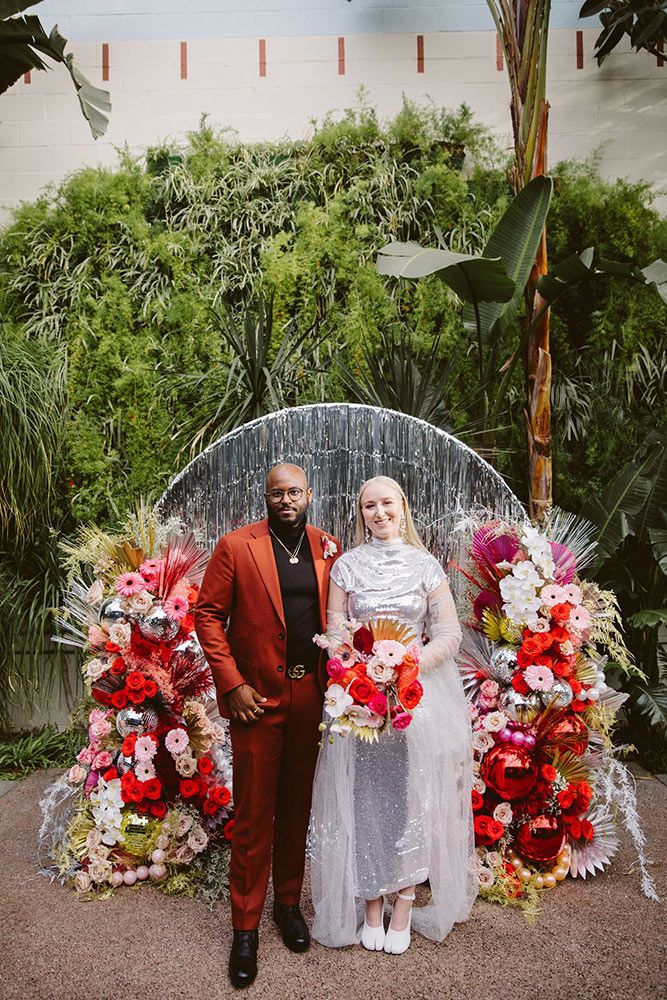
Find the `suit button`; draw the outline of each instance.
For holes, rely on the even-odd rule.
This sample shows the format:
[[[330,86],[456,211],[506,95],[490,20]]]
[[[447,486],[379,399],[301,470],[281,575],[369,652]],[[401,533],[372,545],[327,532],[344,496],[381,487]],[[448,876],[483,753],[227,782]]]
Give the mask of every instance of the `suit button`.
[[[278,635],[278,637],[280,640],[284,640],[285,638],[285,634],[284,632],[280,632]]]
[[[277,672],[282,672],[284,668],[283,665],[278,665],[277,670],[279,671]]]

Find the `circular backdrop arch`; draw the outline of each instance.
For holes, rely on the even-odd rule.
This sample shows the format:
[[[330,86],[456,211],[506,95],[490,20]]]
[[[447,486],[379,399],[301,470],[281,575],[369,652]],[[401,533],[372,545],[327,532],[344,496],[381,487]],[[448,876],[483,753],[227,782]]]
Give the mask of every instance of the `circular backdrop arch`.
[[[305,467],[314,492],[309,521],[339,537],[345,550],[353,545],[356,493],[361,482],[379,473],[393,477],[403,485],[425,546],[444,564],[457,559],[462,541],[450,534],[456,512],[482,506],[504,517],[522,517],[523,507],[498,473],[474,451],[450,434],[419,419],[403,413],[359,404],[323,403],[277,411],[249,422],[213,442],[175,477],[157,503],[163,517],[178,516],[212,547],[221,535],[241,525],[265,517],[264,482],[267,470],[277,462],[289,462]],[[449,574],[454,595],[461,595],[465,580],[459,573]]]

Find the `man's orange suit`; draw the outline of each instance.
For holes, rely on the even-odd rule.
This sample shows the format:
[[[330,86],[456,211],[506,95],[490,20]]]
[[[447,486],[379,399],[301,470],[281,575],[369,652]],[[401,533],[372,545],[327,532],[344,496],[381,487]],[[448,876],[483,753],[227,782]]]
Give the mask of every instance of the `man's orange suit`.
[[[279,580],[267,519],[238,529],[222,537],[215,548],[204,577],[195,614],[196,631],[214,677],[221,714],[230,717],[223,695],[246,682],[267,699],[262,717],[253,724],[230,723],[233,757],[233,784],[235,811],[230,876],[233,927],[237,930],[257,929],[264,904],[273,848],[273,879],[275,901],[287,905],[299,904],[303,877],[306,839],[326,677],[324,669],[294,681],[286,676],[286,629]],[[308,524],[306,528],[318,587],[321,631],[326,629],[326,605],[330,570],[336,556],[325,558],[326,539],[341,548],[336,538]]]

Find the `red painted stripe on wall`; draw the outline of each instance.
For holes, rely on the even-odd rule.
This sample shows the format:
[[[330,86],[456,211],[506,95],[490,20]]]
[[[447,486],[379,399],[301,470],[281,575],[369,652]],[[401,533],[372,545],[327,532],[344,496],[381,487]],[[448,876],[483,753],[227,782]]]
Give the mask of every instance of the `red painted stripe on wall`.
[[[338,37],[338,75],[345,75],[345,37]]]
[[[502,71],[504,67],[503,52],[502,42],[498,34],[496,34],[496,67],[497,71]]]
[[[259,77],[266,77],[267,72],[266,55],[266,39],[259,39]]]
[[[576,69],[584,69],[584,50],[583,31],[579,30],[576,33]]]
[[[417,73],[424,73],[424,35],[417,35]]]
[[[27,71],[23,76],[24,83],[27,85],[31,85],[31,71]]]
[[[187,42],[180,42],[180,78],[183,80],[187,79],[188,73],[188,53]]]
[[[109,43],[102,43],[102,81],[109,81],[109,68],[110,64],[109,59]]]

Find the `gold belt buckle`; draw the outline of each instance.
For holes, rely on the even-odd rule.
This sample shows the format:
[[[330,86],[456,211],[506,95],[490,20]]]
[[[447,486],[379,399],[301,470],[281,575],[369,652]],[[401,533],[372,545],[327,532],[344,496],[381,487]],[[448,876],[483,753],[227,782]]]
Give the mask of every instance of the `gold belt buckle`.
[[[287,667],[287,676],[291,679],[301,679],[305,674],[305,666],[302,664],[298,664]]]

